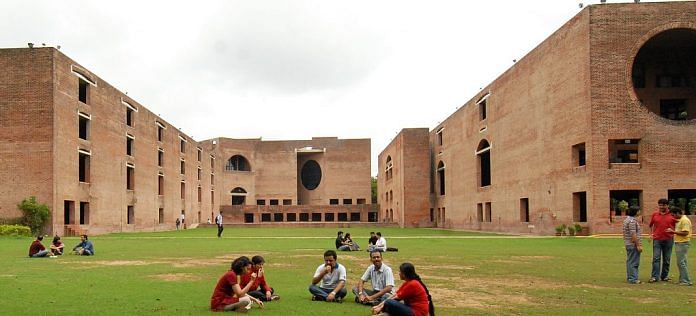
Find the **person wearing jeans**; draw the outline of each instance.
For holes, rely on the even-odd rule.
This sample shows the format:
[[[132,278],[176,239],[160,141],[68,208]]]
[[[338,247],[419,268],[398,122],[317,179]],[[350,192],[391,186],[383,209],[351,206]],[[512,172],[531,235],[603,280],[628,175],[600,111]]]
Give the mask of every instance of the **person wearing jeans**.
[[[669,277],[670,259],[673,246],[673,233],[669,230],[673,231],[675,226],[676,221],[668,208],[668,200],[663,198],[658,201],[658,209],[652,215],[649,225],[651,229],[651,236],[653,240],[653,252],[652,269],[650,283],[656,282],[660,280],[665,281],[672,281]],[[662,260],[662,265],[660,264]]]
[[[640,260],[640,255],[642,251],[642,245],[640,237],[641,233],[641,227],[635,217],[639,211],[639,207],[635,206],[631,206],[627,212],[627,216],[623,223],[623,238],[626,250],[627,257],[626,261],[627,281],[632,284],[639,284],[642,282],[638,280],[638,271]]]
[[[342,299],[346,296],[347,292],[345,288],[346,276],[346,271],[345,267],[337,262],[337,253],[333,250],[327,250],[324,254],[324,263],[318,266],[312,278],[312,283],[309,288],[313,301],[329,301],[342,302]]]
[[[675,234],[674,239],[675,249],[679,271],[679,284],[691,286],[692,282],[689,276],[687,260],[688,254],[688,250],[690,246],[691,223],[688,217],[683,215],[683,211],[677,208],[671,211],[678,222],[674,230],[669,229]]]

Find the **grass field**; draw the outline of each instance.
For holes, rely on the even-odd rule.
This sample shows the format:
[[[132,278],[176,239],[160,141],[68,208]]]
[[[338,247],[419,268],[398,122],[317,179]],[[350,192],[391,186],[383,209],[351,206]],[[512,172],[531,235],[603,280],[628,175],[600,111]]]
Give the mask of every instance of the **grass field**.
[[[311,301],[307,288],[316,267],[323,262],[322,251],[332,248],[336,229],[226,228],[223,239],[215,239],[215,229],[200,229],[154,233],[114,234],[89,238],[95,243],[96,257],[65,255],[56,259],[26,257],[31,238],[0,238],[0,304],[3,315],[121,315],[140,314],[187,315],[208,314],[210,297],[216,281],[229,267],[231,261],[241,255],[263,255],[266,259],[267,280],[282,297],[280,301],[267,303],[264,310],[252,309],[250,315],[370,315],[369,307],[354,304],[352,292],[342,304]],[[625,255],[620,238],[531,238],[428,229],[362,228],[344,229],[364,248],[370,230],[380,230],[387,239],[389,247],[399,247],[399,252],[385,253],[385,262],[397,272],[400,262],[412,262],[433,295],[437,315],[532,314],[604,315],[683,314],[696,303],[696,289],[669,283],[630,285],[625,282]],[[353,287],[369,263],[368,253],[360,252],[339,252],[337,260],[348,268],[348,286]],[[641,259],[640,276],[644,282],[649,278],[651,247],[644,238],[646,250]],[[78,243],[79,238],[64,238],[67,249]],[[678,273],[674,256],[671,275],[676,281]],[[696,264],[693,253],[689,256],[692,266]]]

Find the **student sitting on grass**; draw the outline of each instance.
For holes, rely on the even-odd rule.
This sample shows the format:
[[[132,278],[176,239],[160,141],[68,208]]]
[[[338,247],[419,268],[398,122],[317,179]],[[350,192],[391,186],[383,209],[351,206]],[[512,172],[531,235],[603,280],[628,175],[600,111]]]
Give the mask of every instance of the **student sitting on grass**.
[[[64,244],[59,236],[55,235],[52,242],[50,248],[51,255],[56,256],[61,255],[63,254]]]
[[[372,311],[374,315],[381,313],[387,313],[391,316],[434,316],[434,308],[431,297],[427,288],[416,273],[413,264],[407,262],[402,264],[399,268],[400,279],[405,281],[399,288],[396,294],[378,305],[374,306]],[[398,302],[403,300],[404,303]]]
[[[73,252],[78,255],[89,256],[90,256],[95,254],[94,247],[92,242],[88,240],[88,236],[86,234],[82,234],[84,235],[81,235],[81,242],[73,248]]]
[[[313,276],[309,290],[312,295],[312,301],[342,302],[347,293],[345,286],[347,275],[346,268],[337,262],[337,253],[333,250],[327,250],[324,254],[324,263],[318,266]]]
[[[243,256],[234,260],[231,265],[231,270],[225,273],[218,281],[212,295],[210,305],[211,310],[216,311],[230,311],[245,312],[251,308],[252,301],[257,303],[263,309],[263,303],[257,299],[248,295],[247,294],[257,277],[256,273],[251,273],[250,278],[250,282],[243,288],[240,287],[237,277],[244,274],[251,269],[251,262],[248,257]]]
[[[257,255],[257,256],[252,257],[252,268],[242,275],[241,278],[240,286],[244,288],[247,284],[252,283],[250,288],[249,295],[263,301],[272,301],[279,300],[280,296],[274,294],[274,289],[267,284],[265,278],[265,272],[263,268],[265,261],[262,256]],[[256,273],[256,278],[255,282],[251,282],[251,275]]]
[[[29,251],[29,257],[35,258],[40,257],[47,257],[49,253],[49,251],[45,248],[41,242],[43,240],[43,236],[38,236],[36,237],[36,241],[35,239],[30,246]]]

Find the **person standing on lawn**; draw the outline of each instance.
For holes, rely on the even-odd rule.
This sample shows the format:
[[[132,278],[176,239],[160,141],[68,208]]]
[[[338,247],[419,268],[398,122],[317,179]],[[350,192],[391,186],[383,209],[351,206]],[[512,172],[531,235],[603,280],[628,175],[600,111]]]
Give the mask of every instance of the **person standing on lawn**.
[[[222,217],[223,211],[221,210],[217,216],[216,215],[215,221],[218,230],[217,235],[218,238],[220,238],[224,228],[223,225],[223,215]]]
[[[635,217],[640,210],[639,207],[634,205],[627,210],[627,215],[623,223],[623,238],[626,251],[626,260],[627,282],[633,284],[640,284],[641,282],[638,278],[638,272],[640,261],[640,256],[643,250],[640,236],[641,234],[641,228],[640,224]]]
[[[683,210],[676,208],[672,210],[672,212],[678,221],[674,230],[668,227],[668,231],[675,233],[674,240],[675,250],[679,272],[679,285],[684,285],[691,286],[693,281],[689,277],[687,260],[690,243],[691,227],[691,223],[689,218],[683,214]]]
[[[651,283],[661,280],[666,282],[671,281],[669,274],[671,254],[674,242],[673,239],[673,233],[667,231],[669,229],[674,230],[676,221],[670,212],[667,199],[662,198],[658,202],[658,209],[652,215],[649,225],[651,229],[651,237],[653,241],[653,253],[651,277],[649,281]],[[662,268],[660,264],[662,258]]]

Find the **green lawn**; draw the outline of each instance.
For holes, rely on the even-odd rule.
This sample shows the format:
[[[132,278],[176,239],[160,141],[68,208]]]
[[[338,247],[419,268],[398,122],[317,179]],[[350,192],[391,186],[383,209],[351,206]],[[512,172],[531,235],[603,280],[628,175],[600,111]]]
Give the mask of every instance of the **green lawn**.
[[[266,259],[267,280],[283,299],[266,304],[265,310],[251,309],[251,315],[370,315],[369,308],[354,304],[352,292],[343,304],[312,302],[307,290],[316,267],[323,262],[323,250],[333,248],[336,229],[226,228],[223,239],[215,239],[216,229],[200,229],[155,233],[115,234],[92,237],[97,255],[93,257],[65,255],[56,259],[29,259],[27,253],[31,238],[0,238],[0,304],[3,315],[49,315],[208,314],[210,295],[217,280],[237,256],[262,254]],[[684,307],[696,302],[696,289],[666,283],[630,285],[625,282],[625,255],[620,238],[531,238],[428,229],[362,228],[343,228],[364,248],[370,230],[383,232],[390,247],[399,247],[399,252],[385,253],[385,262],[397,272],[399,263],[411,261],[433,294],[437,315],[502,314],[546,314],[595,315],[684,313]],[[349,287],[353,287],[369,263],[368,253],[360,252],[339,252],[338,261],[348,268]],[[649,278],[651,247],[646,241],[646,250],[641,259],[640,277],[644,282]],[[63,238],[68,248],[78,244],[79,238]],[[671,277],[676,279],[679,273],[673,257]],[[695,264],[693,252],[689,260]],[[44,239],[46,246],[51,237]]]

